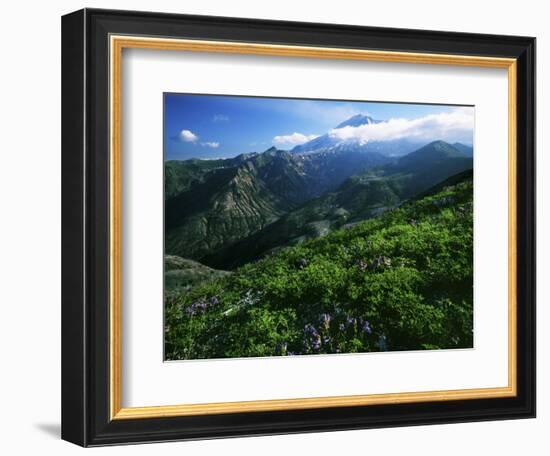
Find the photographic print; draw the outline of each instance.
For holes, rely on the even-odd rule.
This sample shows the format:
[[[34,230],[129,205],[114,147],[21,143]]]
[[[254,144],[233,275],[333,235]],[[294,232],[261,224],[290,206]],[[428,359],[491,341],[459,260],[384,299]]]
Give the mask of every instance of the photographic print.
[[[256,19],[88,9],[66,14],[62,20],[62,439],[85,447],[111,445],[527,418],[536,416],[536,370],[535,37],[260,20]]]
[[[165,194],[164,231],[165,360],[209,359],[473,348],[473,156],[474,106],[448,105],[164,93],[164,178]]]

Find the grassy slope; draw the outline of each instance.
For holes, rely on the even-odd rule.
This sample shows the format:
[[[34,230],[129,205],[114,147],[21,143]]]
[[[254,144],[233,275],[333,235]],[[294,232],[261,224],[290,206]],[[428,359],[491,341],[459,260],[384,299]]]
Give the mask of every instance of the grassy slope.
[[[177,293],[166,297],[166,351],[168,359],[188,359],[370,351],[472,347],[473,277],[473,249],[472,178],[466,173],[449,186],[440,185],[433,193],[372,219],[297,246],[284,249],[260,261],[243,266],[231,275],[197,287],[187,293]]]

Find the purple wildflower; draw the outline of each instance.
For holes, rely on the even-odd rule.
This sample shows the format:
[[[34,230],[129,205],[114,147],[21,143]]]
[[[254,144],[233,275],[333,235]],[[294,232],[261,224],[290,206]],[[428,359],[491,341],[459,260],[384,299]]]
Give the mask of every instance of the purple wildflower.
[[[313,325],[309,324],[306,324],[304,328],[304,333],[309,336],[317,336],[318,334],[318,332]]]
[[[319,334],[316,334],[316,336],[314,336],[312,343],[312,348],[317,351],[318,350],[320,349],[321,343],[321,338]]]
[[[308,350],[311,347],[315,351],[319,350],[321,345],[321,336],[317,330],[314,326],[310,324],[306,324],[304,327],[304,350]]]
[[[186,310],[187,313],[193,316],[194,315],[205,312],[207,308],[207,303],[201,300],[192,303]]]
[[[371,334],[372,330],[371,329],[368,321],[366,320],[365,320],[362,326],[363,331],[367,334]]]

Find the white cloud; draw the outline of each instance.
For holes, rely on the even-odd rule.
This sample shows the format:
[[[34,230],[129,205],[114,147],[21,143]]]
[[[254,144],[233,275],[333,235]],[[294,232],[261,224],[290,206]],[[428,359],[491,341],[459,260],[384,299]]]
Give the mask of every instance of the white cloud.
[[[273,137],[273,143],[276,145],[285,145],[294,146],[299,145],[316,138],[319,135],[306,135],[299,133],[295,132],[288,135],[282,135]]]
[[[229,121],[229,117],[226,115],[221,114],[217,114],[213,116],[212,121],[215,122],[224,122]]]
[[[195,142],[199,139],[198,136],[189,130],[184,129],[180,131],[179,136],[180,140],[181,140],[185,142]]]
[[[473,139],[474,115],[474,108],[457,108],[452,111],[438,114],[433,114],[415,119],[394,118],[382,123],[361,125],[357,127],[349,126],[329,131],[331,137],[341,140],[357,141],[363,143],[370,141],[381,141],[407,138],[428,141],[438,139],[453,142],[459,141],[471,143]]]
[[[214,148],[214,149],[219,147],[220,143],[215,141],[207,141],[198,143],[199,137],[191,131],[186,129],[181,130],[176,139],[185,142],[191,143],[205,147]]]

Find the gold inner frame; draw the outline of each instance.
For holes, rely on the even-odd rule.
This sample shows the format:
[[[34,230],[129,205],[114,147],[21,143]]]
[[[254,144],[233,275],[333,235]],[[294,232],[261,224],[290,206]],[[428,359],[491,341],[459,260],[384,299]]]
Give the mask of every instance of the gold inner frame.
[[[516,200],[517,164],[516,122],[517,116],[517,59],[461,55],[450,55],[298,46],[144,37],[111,35],[110,41],[110,263],[110,419],[132,419],[265,411],[288,410],[421,402],[512,397],[517,395],[517,291],[516,287],[517,277],[517,204]],[[167,406],[123,407],[121,402],[122,394],[122,254],[122,151],[121,138],[122,116],[122,51],[127,48],[279,56],[324,59],[355,60],[497,68],[507,69],[508,73],[508,327],[508,385],[504,387],[381,394],[322,397],[176,405]]]

